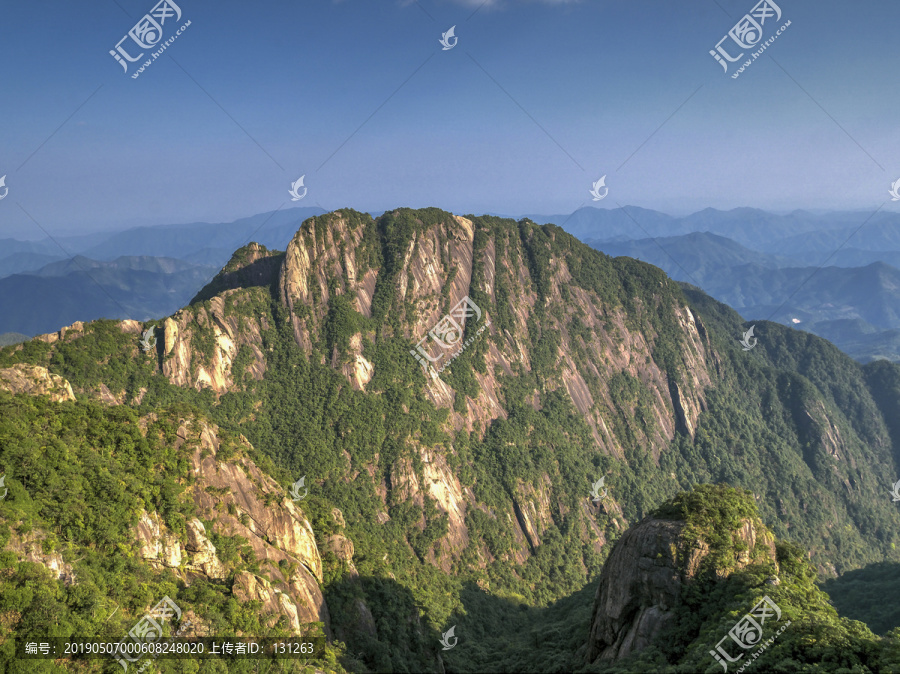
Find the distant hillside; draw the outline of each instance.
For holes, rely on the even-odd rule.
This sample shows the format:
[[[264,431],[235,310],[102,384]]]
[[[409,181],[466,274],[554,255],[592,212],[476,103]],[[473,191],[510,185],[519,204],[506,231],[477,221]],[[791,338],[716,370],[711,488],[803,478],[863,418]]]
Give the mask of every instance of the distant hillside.
[[[19,333],[14,333],[10,332],[6,333],[0,334],[0,347],[8,346],[20,343],[29,340],[30,336]]]
[[[7,256],[25,254],[36,254],[51,255],[59,252],[58,248],[55,250],[52,249],[53,243],[48,239],[41,241],[22,241],[14,239],[6,238],[0,240],[0,253],[4,258]]]
[[[123,256],[111,261],[98,261],[82,256],[77,257],[51,263],[31,273],[35,276],[48,277],[65,276],[72,273],[96,270],[117,271],[141,271],[162,274],[171,274],[196,269],[199,265],[172,258],[145,256]]]
[[[796,250],[791,251],[790,258],[796,261],[801,266],[818,266],[827,260],[828,266],[849,267],[857,267],[866,266],[875,262],[883,262],[900,269],[900,250],[851,248],[845,247],[838,250],[823,251],[819,250],[812,251]]]
[[[856,220],[845,226],[827,229],[821,228],[802,236],[795,235],[789,236],[782,235],[761,243],[759,248],[770,252],[787,250],[825,253],[830,254],[845,245],[857,248],[879,251],[900,251],[900,214],[880,213],[866,223],[866,217],[862,215]]]
[[[859,268],[824,267],[792,267],[790,258],[751,250],[728,238],[705,232],[680,236],[619,242],[588,240],[592,246],[610,255],[632,257],[658,266],[675,279],[700,286],[711,295],[731,306],[749,321],[768,319],[813,332],[829,339],[849,354],[863,362],[879,358],[900,361],[900,341],[896,332],[900,327],[900,270],[880,261]]]
[[[121,258],[112,262],[101,262],[81,257],[51,264],[34,274],[17,274],[0,279],[0,330],[34,335],[56,331],[76,321],[86,321],[102,318],[148,320],[169,314],[189,301],[217,270],[213,267],[192,265],[176,260],[145,257]]]
[[[14,274],[33,271],[41,268],[50,263],[63,259],[63,256],[37,253],[21,252],[10,255],[6,257],[0,258],[0,278]]]
[[[704,281],[711,275],[719,274],[723,268],[729,268],[750,263],[763,267],[776,268],[794,266],[791,258],[752,250],[729,238],[706,231],[653,239],[641,238],[625,241],[605,241],[588,238],[585,243],[612,256],[628,256],[655,264],[675,279],[690,282]]]
[[[680,236],[698,232],[704,232],[729,238],[743,246],[762,252],[794,259],[794,266],[821,265],[825,256],[836,253],[828,263],[839,266],[862,266],[877,260],[895,264],[900,258],[900,213],[882,212],[874,216],[865,212],[838,212],[822,214],[798,211],[787,214],[777,214],[751,208],[738,208],[727,211],[710,208],[679,218],[656,211],[632,206],[607,210],[585,206],[571,214],[527,216],[535,222],[556,224],[583,241],[604,242]]]
[[[844,319],[831,321],[821,321],[807,325],[805,329],[830,341],[862,363],[867,363],[875,360],[884,359],[900,363],[900,330],[893,329],[887,330],[880,330],[859,319]]]
[[[865,622],[875,634],[884,634],[896,627],[900,627],[900,606],[894,601],[886,601],[885,598],[893,598],[900,589],[900,564],[893,562],[881,562],[848,572],[837,578],[827,579],[822,585],[822,589],[827,592],[840,614],[849,618]]]
[[[216,267],[227,262],[232,252],[252,240],[270,247],[284,249],[304,219],[323,213],[321,209],[313,207],[303,207],[259,214],[227,223],[198,223],[134,228],[115,234],[102,243],[81,251],[84,256],[100,260],[109,260],[122,256],[147,256],[180,258],[207,259],[211,250],[222,251],[222,257],[217,259]]]

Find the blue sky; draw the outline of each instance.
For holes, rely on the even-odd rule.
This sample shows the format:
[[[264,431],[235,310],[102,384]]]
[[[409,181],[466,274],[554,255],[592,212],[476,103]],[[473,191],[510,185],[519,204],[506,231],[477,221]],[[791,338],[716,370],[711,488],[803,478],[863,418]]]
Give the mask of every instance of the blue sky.
[[[189,19],[191,25],[135,80],[108,53],[155,2],[139,0],[7,4],[0,30],[0,58],[4,71],[0,110],[0,175],[7,174],[8,197],[0,201],[0,237],[39,238],[43,235],[27,214],[53,235],[165,222],[224,221],[294,205],[376,211],[399,206],[436,206],[460,213],[567,213],[583,205],[635,205],[680,214],[706,208],[756,207],[773,210],[894,208],[887,191],[900,174],[900,94],[896,35],[900,22],[900,3],[778,2],[788,29],[736,80],[725,74],[708,52],[755,3],[742,0],[694,0],[690,3],[510,0],[481,3],[461,0],[315,0],[259,3],[177,1],[183,16],[164,25],[164,40]],[[610,193],[603,202],[591,202],[590,184],[605,173]],[[304,201],[291,203],[288,188],[303,173],[309,191]],[[454,24],[458,45],[444,52],[438,39]],[[764,28],[764,40],[779,26],[770,21]]]

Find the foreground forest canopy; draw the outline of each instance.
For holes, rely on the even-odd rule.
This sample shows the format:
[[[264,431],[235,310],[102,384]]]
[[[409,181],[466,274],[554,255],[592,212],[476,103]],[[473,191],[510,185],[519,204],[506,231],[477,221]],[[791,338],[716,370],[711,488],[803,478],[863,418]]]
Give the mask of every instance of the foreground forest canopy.
[[[755,324],[756,347],[745,352],[738,341],[748,328],[734,311],[650,265],[593,251],[553,225],[399,208],[380,217],[344,210],[308,219],[283,253],[248,244],[185,309],[157,323],[95,321],[0,350],[0,471],[10,492],[0,503],[0,657],[10,672],[76,670],[73,662],[13,661],[13,640],[52,634],[122,638],[146,610],[168,595],[190,616],[192,634],[327,634],[331,645],[316,666],[332,671],[722,671],[708,652],[764,594],[777,603],[792,624],[765,655],[787,672],[815,662],[826,671],[885,671],[899,653],[894,632],[839,618],[814,582],[875,563],[900,561],[896,548],[899,517],[889,495],[900,446],[900,367],[882,361],[861,366],[821,338],[771,323]],[[613,661],[589,657],[602,566],[626,531],[650,516],[688,521],[689,547],[702,540],[718,564],[732,555],[730,531],[745,518],[756,518],[773,539],[777,555],[687,584],[664,644]],[[453,344],[468,344],[435,379],[410,354],[421,341],[445,364],[430,331],[462,304],[471,310]],[[159,661],[159,671],[226,671],[212,661]],[[84,660],[79,671],[114,671],[115,663]],[[458,643],[445,651],[441,637],[453,626]],[[314,664],[297,662],[270,671],[299,671]],[[249,662],[227,665],[227,671],[256,671]]]

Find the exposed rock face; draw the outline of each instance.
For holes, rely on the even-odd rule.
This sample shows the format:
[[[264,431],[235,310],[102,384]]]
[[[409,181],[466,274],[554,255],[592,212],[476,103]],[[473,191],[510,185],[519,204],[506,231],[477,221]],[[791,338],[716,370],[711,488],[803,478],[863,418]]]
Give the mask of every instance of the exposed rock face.
[[[355,629],[360,632],[377,639],[377,627],[372,613],[368,606],[360,599],[356,599],[354,604],[357,611],[357,621],[355,625]]]
[[[647,647],[674,616],[672,611],[685,585],[693,581],[703,560],[710,551],[704,543],[687,551],[681,538],[685,522],[647,518],[628,530],[616,544],[604,566],[596,596],[588,646],[588,661],[619,659]],[[747,545],[748,551],[737,556],[729,569],[716,569],[720,578],[750,564],[750,553],[759,542],[766,547],[768,556],[775,561],[774,536],[758,523],[745,519],[735,536]]]
[[[136,531],[139,547],[139,555],[154,566],[163,566],[176,569],[180,567],[183,557],[182,547],[176,536],[168,531],[157,513],[150,514],[143,510],[140,516]]]
[[[172,384],[198,389],[209,388],[218,396],[236,388],[235,379],[246,374],[257,380],[262,379],[267,365],[262,348],[262,331],[268,327],[265,316],[251,318],[233,309],[251,301],[248,291],[257,286],[272,286],[277,278],[283,255],[266,249],[258,244],[252,243],[235,253],[232,259],[210,284],[201,290],[189,306],[166,319],[163,325],[163,352],[162,371]],[[244,372],[232,372],[232,366],[242,347],[249,350],[251,358]]]
[[[526,226],[487,228],[464,217],[434,211],[410,215],[418,224],[385,263],[383,231],[369,215],[343,210],[307,219],[282,255],[255,244],[243,247],[192,304],[164,321],[159,329],[161,372],[175,385],[222,394],[239,389],[246,376],[261,380],[268,365],[263,336],[274,318],[267,308],[273,294],[284,305],[296,343],[311,357],[341,373],[350,387],[370,394],[376,366],[364,353],[366,343],[384,337],[372,331],[352,334],[346,352],[319,353],[325,321],[335,296],[344,296],[361,315],[372,318],[376,284],[389,283],[391,335],[413,346],[423,339],[433,358],[440,351],[428,333],[466,297],[486,297],[478,311],[459,318],[461,326],[483,330],[477,338],[484,349],[484,367],[473,373],[476,385],[464,398],[439,377],[427,380],[425,394],[437,407],[449,410],[446,430],[483,434],[493,421],[509,416],[499,378],[533,370],[536,355],[530,335],[536,312],[542,312],[540,329],[560,336],[551,373],[529,400],[539,410],[543,394],[556,390],[566,393],[591,430],[594,445],[585,449],[625,458],[624,438],[649,449],[656,460],[678,432],[692,435],[705,404],[704,394],[719,360],[700,321],[682,302],[669,309],[681,346],[678,373],[667,372],[653,358],[658,339],[652,330],[629,319],[658,310],[641,304],[631,312],[606,303],[574,281],[568,257],[552,254],[544,278],[538,279],[529,263],[535,236]],[[423,468],[417,477],[407,456],[386,467],[390,479],[374,487],[386,504],[388,489],[422,508],[427,494],[448,517],[448,532],[428,555],[430,561],[448,571],[470,543],[465,511],[478,501],[456,478],[446,449],[429,447],[414,438],[409,441]],[[539,547],[546,527],[553,526],[550,482],[544,480],[516,487],[508,505],[489,514],[509,524],[516,542],[511,558],[522,562]],[[611,382],[624,377],[641,391],[646,423],[631,425],[637,403],[617,400]],[[606,541],[603,527],[593,520],[598,511],[587,507],[584,534],[597,549]],[[100,389],[99,396],[110,404],[125,402],[119,392]],[[123,320],[121,330],[140,335],[141,324]],[[84,328],[76,324],[54,337],[60,340]],[[563,234],[551,229],[544,234],[552,239]],[[618,509],[611,495],[605,508]],[[377,513],[379,523],[387,520],[387,513]],[[233,372],[236,362],[242,363],[243,372]],[[377,466],[368,466],[368,475],[375,476]]]
[[[340,368],[342,372],[356,389],[365,391],[365,387],[372,378],[374,374],[374,365],[362,355],[362,337],[359,332],[350,339],[348,359]],[[337,359],[337,352],[332,362],[337,369],[338,364]]]
[[[466,500],[474,497],[470,490],[464,489],[448,465],[444,456],[435,452],[424,451],[422,456],[425,484],[428,494],[448,516],[448,534],[441,542],[443,552],[441,564],[445,571],[450,572],[448,561],[451,557],[460,554],[468,543],[468,531],[465,524]]]
[[[44,367],[22,364],[17,364],[9,368],[0,369],[0,387],[13,393],[21,393],[33,395],[48,395],[51,401],[56,402],[75,401],[75,396],[71,386],[67,380],[60,376],[51,373]]]
[[[353,566],[354,545],[351,540],[340,534],[333,534],[327,538],[328,549],[340,560]]]
[[[683,332],[685,378],[674,387],[650,356],[653,346],[643,334],[630,330],[623,310],[599,306],[592,294],[574,285],[564,259],[553,260],[549,305],[565,306],[567,313],[578,313],[583,324],[598,337],[588,344],[570,334],[565,325],[546,326],[560,332],[560,381],[594,432],[599,449],[621,457],[624,452],[602,408],[614,408],[609,393],[588,380],[604,382],[617,372],[626,372],[648,389],[654,402],[655,432],[645,439],[657,456],[679,429],[691,433],[704,406],[703,391],[710,382],[706,360],[712,356],[705,330],[687,306],[676,307],[675,317]],[[522,241],[509,236],[502,242],[506,253],[498,259],[493,237],[475,259],[473,223],[468,219],[448,214],[446,220],[416,233],[405,250],[401,268],[396,272],[398,300],[402,302],[400,325],[411,345],[417,343],[442,319],[448,307],[454,307],[472,291],[474,264],[483,265],[484,277],[479,289],[497,301],[497,278],[501,274],[514,284],[508,291],[516,330],[501,332],[486,314],[480,319],[488,328],[480,338],[490,342],[487,373],[476,373],[481,393],[467,401],[465,412],[452,412],[452,427],[471,429],[507,415],[497,398],[497,375],[512,373],[511,364],[520,363],[530,370],[531,355],[527,344],[512,335],[528,335],[528,321],[538,299],[533,282],[521,260],[528,258]],[[367,257],[365,224],[339,211],[306,221],[288,247],[279,279],[281,298],[290,309],[296,342],[310,354],[318,338],[332,292],[353,298],[356,310],[370,316],[374,280],[371,269],[359,277],[360,259]],[[351,345],[351,362],[333,362],[356,388],[363,388],[372,375],[369,362],[360,360],[359,334]],[[454,393],[439,378],[429,382],[428,394],[438,406],[452,407]],[[587,349],[591,359],[590,371],[585,371],[569,356],[577,346]]]
[[[329,280],[338,280],[333,292],[353,299],[355,308],[365,316],[371,316],[371,303],[374,291],[377,272],[369,268],[361,277],[359,255],[365,228],[353,218],[339,211],[309,219],[289,244],[279,276],[278,286],[281,299],[290,309],[295,338],[300,346],[310,354],[312,350],[312,335],[317,333],[328,310],[328,302],[332,295]],[[316,295],[322,299],[315,302]]]
[[[234,291],[227,291],[209,300],[208,306],[198,305],[178,312],[164,322],[164,354],[162,372],[173,384],[197,389],[211,388],[217,396],[235,388],[232,366],[241,347],[249,348],[252,358],[246,373],[256,379],[261,379],[265,371],[266,363],[262,349],[261,322],[229,313],[226,309],[226,303],[248,301],[248,297]]]
[[[105,384],[101,383],[97,395],[98,399],[103,403],[109,405],[113,405],[122,404],[123,400],[114,395]]]
[[[617,407],[608,383],[618,375],[638,382],[650,401],[652,422],[645,428],[628,428],[656,459],[678,432],[693,435],[698,416],[705,409],[704,390],[710,383],[709,362],[716,359],[703,326],[686,305],[675,306],[673,319],[682,333],[682,367],[677,379],[653,360],[654,335],[632,327],[624,308],[601,305],[595,295],[573,283],[566,259],[552,259],[546,305],[563,309],[546,317],[546,329],[560,334],[555,381],[549,387],[562,387],[589,425],[598,450],[624,459],[623,434],[610,423],[627,424],[635,410]],[[475,249],[475,223],[465,218],[448,214],[429,226],[416,230],[399,254],[394,272],[395,300],[390,309],[404,338],[414,346],[453,308],[476,289],[499,303],[505,295],[513,325],[501,331],[491,315],[492,308],[460,319],[463,326],[470,320],[484,326],[486,372],[475,372],[479,392],[459,406],[454,399],[457,394],[440,378],[428,379],[426,393],[434,404],[451,410],[447,429],[481,432],[495,419],[508,417],[499,394],[499,376],[512,374],[515,365],[532,368],[531,346],[521,336],[529,334],[529,322],[540,300],[527,265],[527,243],[510,230],[491,234],[483,248]],[[367,269],[374,223],[369,216],[341,210],[307,220],[288,247],[277,284],[281,300],[289,308],[295,340],[309,355],[320,342],[332,295],[346,295],[363,316],[371,316],[374,287],[384,269]],[[390,467],[390,485],[375,486],[384,499],[388,487],[419,506],[427,492],[449,516],[449,530],[433,562],[447,569],[468,543],[464,503],[475,500],[444,467],[447,459],[426,447],[417,447],[426,475],[416,476],[406,458]],[[553,520],[544,485],[523,485],[508,513],[497,513],[511,522],[520,549],[514,556],[522,560],[540,544],[541,530]],[[372,364],[362,355],[362,342],[371,337],[357,333],[351,337],[348,354],[328,354],[331,366],[343,374],[352,387],[364,391],[374,375]],[[572,335],[569,322],[575,314],[586,329]],[[604,540],[602,532],[588,527],[593,542]],[[577,361],[572,355],[579,351],[587,356]],[[586,344],[583,335],[593,335]],[[541,403],[535,391],[535,406]]]
[[[207,538],[205,526],[196,517],[187,522],[187,541],[185,545],[185,550],[191,553],[193,567],[199,570],[209,578],[223,580],[227,578],[228,572],[225,566],[218,558],[216,554],[216,549],[212,542]]]
[[[8,542],[3,549],[15,553],[18,561],[27,561],[45,566],[56,579],[63,581],[66,586],[77,582],[72,566],[65,562],[61,554],[57,552],[51,552],[47,553],[43,551],[43,542],[46,537],[46,532],[39,530],[34,530],[22,536],[13,531]]]
[[[139,321],[133,320],[124,320],[120,322],[119,327],[124,334],[141,335],[143,332],[143,325]]]
[[[299,632],[303,623],[320,620],[325,621],[326,633],[328,629],[327,611],[324,616],[310,617],[316,615],[316,605],[322,595],[311,592],[308,585],[298,580],[293,580],[288,584],[280,583],[275,585],[260,577],[243,570],[235,575],[233,590],[235,597],[242,601],[262,601],[261,614],[268,617],[267,623],[270,627],[277,622],[280,616],[285,616],[292,631]]]
[[[65,340],[67,335],[68,335],[70,339],[83,334],[84,328],[84,323],[80,321],[77,321],[70,326],[64,327],[57,332],[37,336],[35,339],[46,343],[52,344],[58,341]]]
[[[214,533],[223,536],[240,536],[246,540],[271,582],[247,572],[239,572],[235,577],[235,593],[245,600],[260,600],[270,609],[286,616],[295,631],[302,623],[324,622],[328,631],[329,615],[319,584],[322,579],[322,564],[311,526],[297,506],[284,496],[284,489],[244,456],[224,462],[216,457],[221,447],[215,427],[203,422],[196,422],[179,427],[175,447],[189,453],[194,477],[192,492],[199,516],[214,523]],[[180,542],[154,514],[143,513],[136,530],[142,556],[155,565],[178,569],[188,582],[192,574],[201,574],[211,579],[226,580],[231,573],[229,568],[217,555],[216,548],[199,518],[187,521],[185,542]],[[141,425],[146,428],[149,419]]]

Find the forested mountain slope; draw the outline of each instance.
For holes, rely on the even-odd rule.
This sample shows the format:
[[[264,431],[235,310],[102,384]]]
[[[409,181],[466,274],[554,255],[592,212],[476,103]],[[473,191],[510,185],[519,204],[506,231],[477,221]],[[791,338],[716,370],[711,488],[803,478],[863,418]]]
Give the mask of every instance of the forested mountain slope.
[[[737,340],[747,328],[734,311],[693,289],[679,285],[654,266],[596,252],[556,227],[489,217],[460,217],[435,209],[400,209],[380,217],[344,210],[308,219],[283,253],[251,243],[187,307],[157,325],[102,320],[0,350],[0,369],[27,362],[70,381],[79,401],[59,404],[100,410],[95,400],[122,410],[125,425],[188,403],[191,417],[248,441],[285,488],[303,476],[310,493],[302,502],[322,558],[321,586],[332,636],[347,644],[346,668],[385,671],[476,671],[488,656],[492,624],[513,623],[569,602],[571,616],[589,617],[591,589],[613,540],[675,493],[705,482],[725,482],[754,492],[762,519],[775,535],[805,546],[818,570],[826,575],[898,556],[895,546],[900,519],[887,492],[896,467],[900,436],[891,415],[898,368],[882,363],[862,367],[820,338],[769,323],[756,324],[757,347],[744,352]],[[27,474],[3,447],[0,457],[8,482],[25,499]],[[589,638],[585,633],[553,637],[543,654],[571,653]],[[461,345],[466,346],[436,378],[428,375],[411,352],[424,339],[419,357],[443,368]],[[442,653],[438,637],[454,624],[460,645]],[[157,343],[145,354],[138,344],[149,327]]]
[[[584,671],[608,674],[644,672],[679,674],[720,671],[801,672],[893,672],[900,666],[900,628],[880,639],[862,623],[838,614],[827,595],[814,585],[815,575],[802,549],[786,541],[776,539],[759,518],[753,493],[721,485],[702,485],[690,492],[678,494],[633,527],[616,543],[602,571],[596,595]]]

